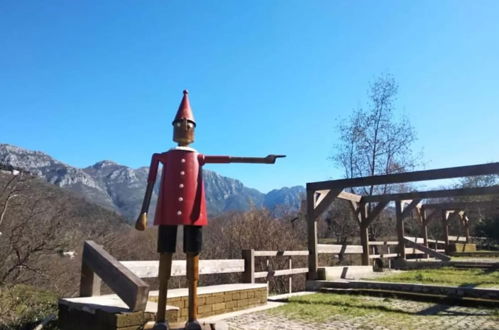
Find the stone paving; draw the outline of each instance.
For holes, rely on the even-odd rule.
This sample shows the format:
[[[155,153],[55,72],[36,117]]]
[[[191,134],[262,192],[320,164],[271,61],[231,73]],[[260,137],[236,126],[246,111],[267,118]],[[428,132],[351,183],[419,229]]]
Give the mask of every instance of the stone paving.
[[[426,329],[430,330],[443,329],[499,329],[499,309],[456,306],[398,299],[389,299],[378,297],[365,297],[366,302],[372,302],[381,303],[389,312],[385,312],[383,308],[367,310],[362,316],[348,316],[344,314],[333,314],[323,322],[306,321],[293,315],[287,315],[279,308],[242,315],[223,320],[229,329],[288,329],[292,330],[305,329]],[[311,304],[308,308],[315,308]]]

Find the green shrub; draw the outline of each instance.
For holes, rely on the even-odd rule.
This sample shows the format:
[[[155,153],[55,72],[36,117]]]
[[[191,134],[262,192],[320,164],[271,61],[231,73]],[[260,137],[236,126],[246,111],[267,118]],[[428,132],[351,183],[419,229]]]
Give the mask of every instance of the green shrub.
[[[54,293],[26,285],[15,285],[13,286],[4,286],[0,287],[0,329],[32,329],[35,325],[40,323],[47,317],[52,314],[57,316],[57,297]],[[49,329],[52,327],[44,327],[44,329]]]

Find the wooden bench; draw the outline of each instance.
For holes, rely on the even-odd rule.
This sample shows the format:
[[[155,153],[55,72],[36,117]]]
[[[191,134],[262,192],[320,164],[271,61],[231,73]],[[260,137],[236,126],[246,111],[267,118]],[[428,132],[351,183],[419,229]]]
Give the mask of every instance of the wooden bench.
[[[126,330],[139,328],[147,322],[154,319],[157,308],[157,291],[149,291],[149,285],[141,279],[158,277],[159,261],[118,261],[97,244],[91,241],[86,241],[84,245],[80,291],[80,297],[74,298],[64,298],[59,300],[59,319],[61,329],[119,329]],[[268,288],[267,283],[236,283],[208,286],[198,288],[198,314],[199,318],[231,312],[265,304],[267,300]],[[186,288],[168,290],[167,311],[167,317],[170,322],[185,321],[187,317],[188,295]],[[200,274],[245,273],[245,259],[224,259],[222,260],[200,260],[199,267]],[[186,260],[174,260],[172,266],[172,277],[186,275]],[[105,295],[100,295],[101,280],[107,284],[115,294]]]

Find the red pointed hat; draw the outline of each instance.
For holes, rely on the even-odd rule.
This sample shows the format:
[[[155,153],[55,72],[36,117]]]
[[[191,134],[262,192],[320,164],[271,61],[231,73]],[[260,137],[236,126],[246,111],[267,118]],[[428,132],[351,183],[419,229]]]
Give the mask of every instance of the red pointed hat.
[[[188,91],[184,89],[183,94],[184,94],[176,115],[172,123],[173,124],[177,121],[179,121],[183,119],[185,119],[195,124],[195,120],[191,109],[189,100],[188,95]]]

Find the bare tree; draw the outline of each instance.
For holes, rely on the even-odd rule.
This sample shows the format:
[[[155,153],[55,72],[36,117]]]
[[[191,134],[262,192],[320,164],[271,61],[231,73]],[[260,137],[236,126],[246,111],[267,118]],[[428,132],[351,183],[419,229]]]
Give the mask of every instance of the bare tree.
[[[394,78],[390,75],[382,75],[371,84],[368,93],[368,105],[366,109],[360,108],[353,113],[350,118],[340,123],[337,127],[340,133],[340,140],[336,147],[336,151],[331,158],[338,166],[342,167],[346,178],[360,177],[396,173],[413,169],[416,164],[416,158],[412,152],[413,144],[416,139],[415,131],[406,117],[397,120],[394,113],[396,96],[398,91],[398,86]],[[388,193],[394,189],[385,184],[384,186],[372,186],[352,188],[351,192],[368,195]],[[377,227],[384,225],[382,221],[375,221],[371,226],[371,237],[376,232],[380,233],[384,231]],[[408,188],[398,185],[397,190],[402,191]]]

